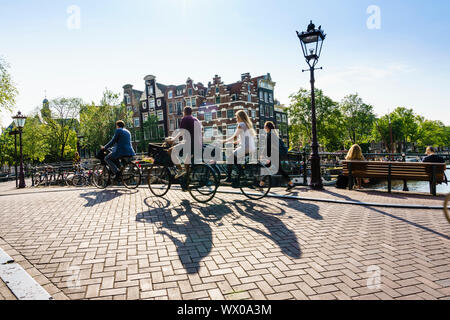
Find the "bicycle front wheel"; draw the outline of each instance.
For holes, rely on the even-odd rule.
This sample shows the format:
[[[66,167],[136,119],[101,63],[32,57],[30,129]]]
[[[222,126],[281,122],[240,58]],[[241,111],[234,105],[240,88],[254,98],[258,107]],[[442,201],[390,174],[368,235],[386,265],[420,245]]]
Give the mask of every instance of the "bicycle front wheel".
[[[241,171],[239,175],[239,183],[241,191],[247,198],[254,200],[259,200],[267,196],[270,191],[272,182],[271,176],[261,176],[261,167],[258,165],[246,165]]]
[[[166,195],[170,189],[172,182],[172,177],[170,172],[168,168],[163,166],[159,166],[153,165],[148,172],[148,186],[153,195],[157,197],[162,197]]]
[[[194,165],[190,171],[188,186],[189,192],[196,201],[200,203],[206,203],[210,201],[214,198],[220,183],[220,182],[214,170],[208,165]]]
[[[81,187],[85,185],[86,183],[86,177],[85,177],[81,175],[75,175],[72,179],[72,185],[76,187]]]
[[[100,189],[105,189],[108,185],[110,180],[110,176],[109,171],[106,167],[106,166],[99,164],[101,165],[96,165],[93,170],[92,177],[92,181],[95,186]]]
[[[141,171],[137,164],[133,163],[129,163],[123,168],[121,179],[124,185],[127,189],[134,189],[138,188],[141,183],[142,178],[141,173]]]

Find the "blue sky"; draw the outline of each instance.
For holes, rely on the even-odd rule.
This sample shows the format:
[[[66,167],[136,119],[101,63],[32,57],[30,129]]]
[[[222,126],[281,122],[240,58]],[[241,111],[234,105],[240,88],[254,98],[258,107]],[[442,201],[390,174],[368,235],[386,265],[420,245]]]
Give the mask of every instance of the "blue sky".
[[[130,83],[143,90],[143,77],[148,74],[155,74],[159,82],[167,84],[182,84],[188,77],[206,84],[218,73],[226,83],[236,82],[245,71],[257,76],[270,72],[276,83],[276,96],[284,105],[289,103],[289,95],[302,87],[309,88],[309,75],[300,71],[306,67],[295,32],[304,30],[311,19],[326,30],[327,36],[319,65],[325,69],[316,73],[317,86],[338,101],[348,94],[358,92],[366,102],[374,105],[376,113],[380,115],[399,106],[405,106],[430,119],[441,120],[450,126],[450,1],[444,0],[425,1],[413,0],[339,0],[306,1],[300,0],[131,0],[126,1],[112,0],[52,0],[0,0],[0,54],[11,63],[11,72],[20,92],[16,108],[28,113],[40,104],[46,89],[48,98],[63,96],[81,97],[86,101],[98,101],[105,87],[121,94],[123,84]],[[381,29],[368,29],[366,22],[370,16],[366,11],[370,5],[379,6],[381,15]],[[72,4],[80,7],[80,29],[70,30],[66,24],[71,15],[67,11]],[[2,114],[3,124],[9,121],[9,116]]]

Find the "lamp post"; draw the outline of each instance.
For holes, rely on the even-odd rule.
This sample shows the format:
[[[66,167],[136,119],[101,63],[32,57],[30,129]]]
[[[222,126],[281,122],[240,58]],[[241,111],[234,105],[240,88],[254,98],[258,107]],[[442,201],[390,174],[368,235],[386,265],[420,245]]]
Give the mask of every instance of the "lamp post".
[[[15,171],[15,175],[16,189],[18,186],[18,178],[17,171],[18,173],[17,160],[17,134],[19,134],[20,133],[16,130],[14,130],[9,132],[9,135],[12,136],[14,135],[15,149],[14,157]]]
[[[310,187],[315,190],[323,190],[323,185],[321,177],[320,164],[320,158],[318,150],[319,148],[317,134],[315,99],[315,90],[314,83],[315,85],[314,71],[321,68],[316,68],[322,49],[323,42],[326,36],[320,26],[317,30],[311,20],[306,32],[299,33],[297,30],[297,35],[300,40],[303,53],[306,60],[309,66],[311,86],[311,90],[312,134],[311,154],[310,158],[311,168],[311,176]],[[302,70],[302,72],[309,71],[307,70]]]
[[[20,163],[19,184],[19,189],[24,188],[26,187],[24,174],[23,161],[23,156],[22,135],[22,131],[25,124],[26,118],[26,116],[22,115],[20,111],[19,111],[17,115],[13,117],[13,118],[15,125],[19,132],[19,136],[20,154]]]

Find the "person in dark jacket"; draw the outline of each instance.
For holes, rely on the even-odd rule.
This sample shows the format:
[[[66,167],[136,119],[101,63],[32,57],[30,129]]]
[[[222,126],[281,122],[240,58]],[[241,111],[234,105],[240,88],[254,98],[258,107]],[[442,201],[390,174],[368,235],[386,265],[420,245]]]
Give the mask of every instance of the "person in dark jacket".
[[[436,153],[436,149],[435,148],[430,146],[431,147],[427,147],[426,151],[426,155],[427,155],[423,160],[424,163],[445,163],[445,160],[441,157],[435,154]]]
[[[109,166],[113,174],[113,179],[116,178],[119,173],[119,170],[117,166],[117,160],[124,157],[132,157],[136,155],[132,146],[131,141],[131,134],[125,127],[125,123],[121,120],[116,122],[116,130],[114,136],[110,142],[101,149],[104,150],[113,147],[113,152],[105,157],[105,161]]]
[[[271,121],[269,121],[265,123],[264,130],[266,131],[267,135],[266,144],[267,152],[267,156],[270,158],[272,155],[272,146],[271,139],[272,139],[271,135],[273,134],[276,136],[276,140],[280,141],[280,143],[281,143],[280,139],[275,129],[275,124]],[[280,161],[278,165],[279,170],[278,173],[279,174],[287,181],[288,185],[286,191],[289,192],[296,187],[295,186],[295,185],[289,176],[283,169]],[[268,161],[267,165],[270,165],[270,161]],[[280,159],[281,161],[281,157],[280,155]]]

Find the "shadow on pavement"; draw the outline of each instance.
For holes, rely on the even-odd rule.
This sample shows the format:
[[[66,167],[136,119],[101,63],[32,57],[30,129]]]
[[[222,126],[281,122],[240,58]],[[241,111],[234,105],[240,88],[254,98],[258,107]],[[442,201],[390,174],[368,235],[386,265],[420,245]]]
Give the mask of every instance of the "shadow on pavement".
[[[88,202],[83,206],[86,207],[93,207],[99,204],[111,201],[112,200],[125,194],[129,194],[127,195],[138,193],[138,190],[100,190],[102,191],[94,190],[96,191],[92,191],[80,194],[80,197],[85,199]]]
[[[256,228],[240,224],[234,224],[237,226],[243,227],[251,230],[258,234],[262,235],[271,240],[281,249],[283,253],[295,259],[301,258],[301,251],[296,234],[285,225],[282,220],[271,214],[275,209],[281,209],[281,215],[285,215],[284,209],[272,204],[269,207],[261,202],[247,201],[236,201],[232,204],[241,215],[263,225],[268,231],[268,233]]]
[[[176,246],[178,255],[183,266],[187,273],[192,274],[198,273],[200,269],[200,262],[211,253],[212,245],[212,229],[208,222],[220,220],[232,211],[224,204],[219,204],[202,207],[195,205],[194,206],[187,200],[182,200],[180,207],[168,208],[170,204],[169,200],[160,199],[149,205],[147,199],[146,204],[150,207],[150,211],[139,213],[136,217],[136,221],[147,223],[156,224],[159,229],[158,233],[167,236]],[[173,235],[173,233],[181,235],[184,241]],[[194,213],[194,211],[199,211],[201,215]]]

